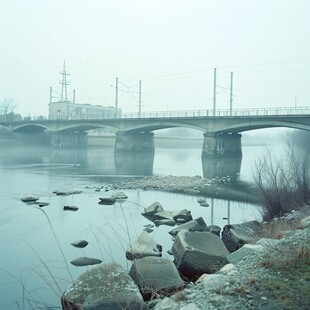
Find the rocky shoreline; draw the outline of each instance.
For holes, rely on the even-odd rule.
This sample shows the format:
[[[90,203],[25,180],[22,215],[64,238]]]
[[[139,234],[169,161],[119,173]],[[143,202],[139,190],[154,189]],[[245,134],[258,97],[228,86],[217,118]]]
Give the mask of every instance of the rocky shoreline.
[[[113,180],[111,186],[110,184],[111,189],[117,190],[134,189],[151,190],[173,192],[194,195],[207,196],[213,198],[218,198],[259,204],[261,201],[256,189],[248,183],[241,182],[235,183],[230,176],[218,178],[208,179],[198,176],[173,176],[155,176],[139,178],[128,178],[121,180]]]
[[[154,241],[146,230],[131,244],[126,253],[127,259],[133,260],[129,275],[116,264],[103,264],[83,274],[65,291],[61,299],[63,309],[84,309],[85,306],[114,309],[196,310],[209,309],[307,309],[310,302],[310,210],[308,205],[302,211],[293,212],[280,219],[276,219],[272,224],[284,223],[287,230],[280,230],[276,239],[266,239],[261,233],[269,224],[254,221],[235,225],[226,225],[221,233],[213,227],[204,225],[203,219],[192,219],[189,210],[174,212],[163,209],[158,201],[143,210],[142,214],[156,225],[178,226],[169,232],[173,237],[174,243],[170,254],[174,255],[174,261],[161,257],[162,247]],[[226,179],[207,180],[200,177],[176,177],[168,176],[137,179],[127,179],[110,184],[110,189],[136,189],[173,191],[201,195],[203,189],[213,187],[219,193],[230,181]],[[128,197],[121,191],[112,196],[123,201]],[[111,281],[105,280],[111,277]],[[102,291],[106,292],[103,297]]]

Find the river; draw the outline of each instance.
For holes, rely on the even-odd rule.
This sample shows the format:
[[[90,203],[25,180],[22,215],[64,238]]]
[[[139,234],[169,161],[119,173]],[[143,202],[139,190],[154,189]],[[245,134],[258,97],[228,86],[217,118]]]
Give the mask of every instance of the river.
[[[256,157],[264,152],[266,146],[244,146],[242,162],[235,160],[231,168],[221,161],[208,166],[202,165],[200,147],[170,149],[157,146],[154,158],[135,156],[114,158],[113,147],[94,147],[77,150],[57,150],[36,145],[25,145],[13,144],[9,146],[2,143],[0,157],[0,242],[1,248],[0,275],[0,309],[47,309],[58,309],[61,294],[72,280],[89,267],[76,267],[70,264],[71,260],[82,255],[97,258],[105,262],[117,261],[126,268],[130,268],[130,262],[126,261],[125,252],[131,241],[139,235],[144,225],[151,223],[141,216],[142,209],[158,200],[166,210],[180,210],[186,208],[192,211],[193,218],[202,216],[208,225],[214,224],[222,227],[228,223],[238,223],[261,218],[258,206],[248,203],[204,197],[211,206],[207,208],[201,208],[197,202],[197,196],[156,191],[132,190],[124,190],[129,197],[126,202],[108,206],[98,205],[99,198],[108,194],[104,190],[113,180],[141,175],[154,175],[199,176],[212,177],[212,174],[235,175],[237,181],[249,181]],[[159,226],[152,234],[155,240],[163,246],[163,256],[169,257],[166,251],[170,249],[172,242],[168,234],[171,227]],[[50,203],[43,208],[23,203],[19,198],[27,194],[39,195],[41,201]],[[84,249],[75,248],[69,244],[80,239],[86,239],[90,244]],[[68,191],[77,190],[83,193],[73,195],[60,196],[53,194],[57,190]],[[78,206],[78,212],[63,211],[63,205]],[[96,191],[97,187],[102,187],[102,191]]]

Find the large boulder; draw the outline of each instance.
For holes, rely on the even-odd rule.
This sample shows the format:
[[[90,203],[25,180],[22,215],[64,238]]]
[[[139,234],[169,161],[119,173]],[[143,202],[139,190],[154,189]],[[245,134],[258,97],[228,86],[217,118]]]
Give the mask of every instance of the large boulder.
[[[145,231],[143,231],[138,237],[136,241],[132,242],[132,243],[126,252],[126,258],[130,260],[138,259],[141,258],[149,256],[156,256],[160,257],[162,254],[162,246],[158,244],[154,241],[149,233]]]
[[[133,309],[139,310],[143,308],[143,300],[138,288],[132,279],[124,269],[115,263],[102,265],[93,268],[79,276],[68,288],[64,293],[61,298],[62,309],[65,310],[90,310],[101,309],[110,310]]]
[[[242,260],[244,258],[249,256],[254,255],[263,250],[263,246],[261,245],[246,244],[237,250],[231,253],[227,256],[227,261],[228,259],[229,263],[236,264]]]
[[[135,282],[139,288],[141,293],[145,300],[152,298],[158,295],[166,296],[167,294],[172,293],[183,288],[184,287],[184,283],[179,274],[175,266],[172,261],[166,258],[158,257],[146,257],[141,259],[135,260],[131,268],[129,273],[132,278]]]
[[[173,236],[176,236],[179,232],[183,230],[190,231],[207,231],[207,225],[201,216],[199,218],[189,221],[175,228],[168,232]]]
[[[224,226],[222,233],[222,239],[227,248],[231,253],[237,250],[245,244],[253,242],[254,240],[258,238],[260,233],[261,233],[262,227],[260,223],[256,221],[252,221],[243,223],[239,224],[229,225]]]
[[[196,281],[203,273],[214,273],[223,267],[227,262],[226,258],[229,253],[221,239],[213,233],[207,232],[192,232],[183,230],[178,233],[172,247],[172,253],[174,256],[174,262],[177,268],[183,277],[191,281]]]

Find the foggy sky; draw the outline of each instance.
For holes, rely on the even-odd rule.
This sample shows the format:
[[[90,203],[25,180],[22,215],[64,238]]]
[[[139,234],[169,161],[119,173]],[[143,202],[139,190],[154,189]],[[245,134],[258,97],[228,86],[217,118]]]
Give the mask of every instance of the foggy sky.
[[[68,90],[69,97],[75,88],[77,102],[113,106],[115,101],[115,77],[119,77],[120,82],[130,86],[130,92],[138,92],[138,82],[142,79],[142,91],[143,111],[212,109],[213,91],[213,68],[217,67],[217,105],[219,109],[229,109],[229,95],[230,71],[234,71],[234,108],[244,108],[294,106],[296,97],[298,106],[310,106],[310,35],[310,0],[132,0],[0,0],[0,24],[1,30],[0,61],[0,104],[5,99],[12,99],[17,113],[36,116],[48,114],[49,87],[60,93],[60,72],[65,59],[70,83]],[[127,92],[128,88],[120,84],[119,107],[126,111],[137,111],[138,95]]]

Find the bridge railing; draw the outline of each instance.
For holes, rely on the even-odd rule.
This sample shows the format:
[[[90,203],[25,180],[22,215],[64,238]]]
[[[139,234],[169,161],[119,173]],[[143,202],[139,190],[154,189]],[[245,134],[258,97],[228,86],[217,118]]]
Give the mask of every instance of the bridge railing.
[[[231,111],[228,109],[219,109],[214,112],[212,109],[200,110],[189,110],[167,111],[158,111],[135,113],[137,112],[123,113],[117,117],[123,119],[126,118],[171,118],[194,117],[233,117],[262,116],[301,115],[310,114],[310,106],[304,107],[284,107],[262,108],[235,109]],[[56,119],[77,120],[83,120],[87,119],[91,120],[98,119],[102,119],[101,115],[96,116],[87,114],[85,115],[77,115],[79,116],[70,115],[70,117],[60,117]],[[41,116],[37,118],[35,117],[29,118],[31,117],[23,118],[30,120],[38,120],[49,119]],[[110,115],[104,119],[115,119],[116,117]]]
[[[221,109],[214,111],[210,109],[208,110],[190,110],[168,111],[143,112],[141,113],[123,113],[120,118],[167,118],[190,117],[226,117],[233,116],[231,117],[242,116],[263,116],[292,115],[297,115],[310,114],[310,107],[276,107],[274,108],[261,108],[239,109],[235,109],[231,111],[228,109]]]

